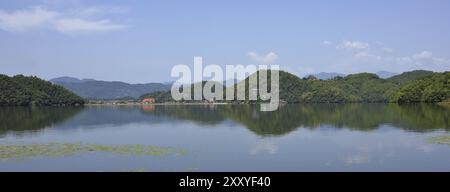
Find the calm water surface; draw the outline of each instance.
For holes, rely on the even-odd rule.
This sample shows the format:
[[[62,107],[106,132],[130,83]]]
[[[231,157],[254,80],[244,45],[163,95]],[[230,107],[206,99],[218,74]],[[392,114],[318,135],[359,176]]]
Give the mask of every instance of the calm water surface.
[[[135,170],[150,171],[450,171],[450,145],[431,144],[427,140],[433,136],[450,135],[450,108],[433,105],[351,104],[313,104],[309,105],[285,105],[275,112],[260,112],[257,105],[187,106],[104,107],[64,108],[32,108],[6,107],[0,108],[0,142],[2,146],[55,143],[72,143],[93,144],[109,146],[136,145],[167,147],[185,150],[185,154],[147,155],[122,154],[92,151],[56,156],[34,154],[30,156],[16,157],[0,156],[0,171],[131,171]]]

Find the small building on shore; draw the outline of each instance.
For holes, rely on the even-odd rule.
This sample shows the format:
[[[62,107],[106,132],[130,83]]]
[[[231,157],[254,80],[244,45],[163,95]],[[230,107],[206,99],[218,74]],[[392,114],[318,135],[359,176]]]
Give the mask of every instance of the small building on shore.
[[[155,103],[155,99],[153,98],[146,98],[142,100],[142,104],[150,104]]]

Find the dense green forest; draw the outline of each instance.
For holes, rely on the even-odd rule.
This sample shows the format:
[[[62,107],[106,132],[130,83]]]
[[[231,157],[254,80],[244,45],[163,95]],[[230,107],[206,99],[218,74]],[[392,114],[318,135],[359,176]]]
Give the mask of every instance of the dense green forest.
[[[352,74],[345,77],[338,77],[328,80],[321,80],[311,76],[304,78],[300,78],[287,72],[279,71],[279,78],[280,82],[279,87],[281,100],[290,103],[358,103],[363,102],[367,103],[394,102],[440,102],[450,98],[450,77],[449,72],[440,73],[436,73],[429,71],[418,70],[400,74],[387,79],[382,79],[375,74],[367,73]],[[170,90],[142,95],[141,98],[145,98],[150,97],[155,98],[156,102],[169,102],[174,100],[171,97]],[[246,102],[249,103],[254,101],[248,101],[248,90],[255,89],[249,86],[249,80],[253,75],[257,75],[259,71],[235,85],[224,89],[224,95],[233,88],[236,92],[238,84],[245,85],[246,89]],[[270,73],[268,73],[268,81],[270,82]],[[270,89],[270,83],[268,84]]]
[[[27,77],[22,75],[18,75],[11,77],[4,75],[0,75],[0,106],[30,106],[34,105],[39,106],[52,106],[75,105],[84,105],[84,99],[78,96],[61,86],[53,84],[49,82],[33,76]]]
[[[416,70],[414,71],[407,72],[400,74],[402,75],[397,75],[390,78],[388,80],[397,84],[401,85],[417,79],[423,78],[434,74],[434,72],[430,71],[420,70]]]
[[[287,72],[279,71],[279,76],[280,82],[279,87],[281,100],[290,103],[358,103],[363,102],[367,103],[392,102],[402,103],[421,102],[435,103],[450,100],[450,72],[436,73],[429,71],[418,70],[416,71],[406,72],[386,79],[380,78],[376,74],[366,73],[352,74],[345,77],[337,77],[327,80],[321,80],[312,76],[301,78]],[[26,106],[35,105],[39,106],[58,105],[83,105],[85,100],[61,86],[56,85],[36,77],[26,77],[22,75],[11,77],[4,75],[0,75],[0,106]],[[246,89],[246,100],[238,102],[253,103],[256,101],[248,101],[248,90],[254,90],[255,88],[249,87],[249,79],[259,73],[259,71],[235,85],[228,87],[219,84],[218,89],[223,89],[224,99],[227,91],[235,90],[235,98],[238,85],[245,85]],[[155,99],[157,103],[173,102],[170,91],[159,91],[142,95],[140,99],[150,97]],[[268,73],[268,81],[270,81],[270,73]],[[236,99],[228,102],[237,102]],[[201,83],[205,85],[206,81]]]
[[[444,73],[439,73],[435,74],[407,83],[395,92],[391,97],[391,101],[396,102],[402,103],[421,102],[425,102],[434,103],[444,101],[450,98],[450,72],[446,72]]]

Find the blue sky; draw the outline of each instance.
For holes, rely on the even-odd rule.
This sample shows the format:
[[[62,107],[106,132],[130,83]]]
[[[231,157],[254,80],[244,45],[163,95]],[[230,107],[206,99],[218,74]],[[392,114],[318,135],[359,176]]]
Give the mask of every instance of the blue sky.
[[[18,74],[34,75],[47,79],[62,76],[69,76],[107,80],[117,80],[135,83],[142,82],[171,81],[170,71],[173,66],[179,64],[193,65],[193,56],[203,56],[204,64],[278,64],[283,69],[301,76],[312,73],[325,72],[353,73],[360,72],[376,72],[381,70],[400,72],[416,69],[440,71],[450,70],[450,1],[446,0],[349,0],[337,1],[333,0],[297,1],[231,1],[216,1],[130,0],[124,1],[108,0],[34,0],[0,0],[0,73],[11,75]]]

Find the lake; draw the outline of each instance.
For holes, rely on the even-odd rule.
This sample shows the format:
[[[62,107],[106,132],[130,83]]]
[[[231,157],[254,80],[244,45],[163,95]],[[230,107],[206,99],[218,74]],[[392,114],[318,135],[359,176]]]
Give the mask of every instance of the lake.
[[[206,105],[138,106],[92,106],[65,108],[43,107],[0,107],[0,171],[450,171],[450,144],[433,142],[435,137],[448,137],[450,129],[450,108],[432,104],[401,105],[393,104],[287,104],[272,112],[261,112],[258,105]]]

